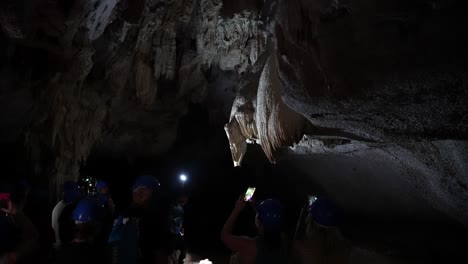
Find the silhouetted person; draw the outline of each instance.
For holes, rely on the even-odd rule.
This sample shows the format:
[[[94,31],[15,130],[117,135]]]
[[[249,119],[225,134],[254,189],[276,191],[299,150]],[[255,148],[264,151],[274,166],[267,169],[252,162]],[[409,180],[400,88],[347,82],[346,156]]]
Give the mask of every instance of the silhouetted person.
[[[172,254],[179,249],[180,253],[176,262],[178,264],[183,264],[186,254],[186,247],[184,239],[184,207],[188,200],[188,196],[182,193],[178,195],[176,199],[171,204],[169,214],[169,218],[170,236],[171,234],[170,242],[170,246],[171,246],[170,250]]]
[[[280,203],[276,200],[270,199],[265,200],[259,204],[255,208],[257,212],[255,222],[259,236],[253,238],[233,235],[232,231],[239,214],[245,206],[244,196],[241,196],[237,201],[233,210],[230,216],[226,222],[221,232],[221,239],[228,248],[237,253],[241,264],[281,264],[288,263],[289,254],[282,235],[281,228],[282,216]]]
[[[111,212],[113,213],[115,206],[113,201],[111,197],[111,193],[109,188],[106,182],[101,180],[98,180],[95,185],[96,193],[95,197],[97,198],[98,202],[98,203],[101,207],[103,206],[110,209]]]
[[[16,230],[12,233],[18,238],[7,244],[14,247],[8,253],[9,263],[30,263],[33,259],[34,253],[37,248],[38,232],[28,217],[27,217],[22,210],[26,197],[25,196],[26,194],[18,186],[9,193],[8,197],[3,197],[2,206],[1,210],[2,214],[3,220],[11,224],[12,222]],[[7,231],[7,236],[9,236],[11,231]],[[22,205],[21,208],[17,205]]]
[[[80,200],[73,211],[72,218],[74,222],[74,233],[72,241],[70,243],[62,245],[62,247],[57,251],[56,264],[106,264],[106,258],[105,250],[103,246],[96,245],[96,236],[98,233],[98,221],[99,209],[96,200],[90,197],[87,197]]]
[[[155,193],[154,193],[141,217],[140,226],[141,233],[140,238],[140,247],[142,255],[142,263],[154,264],[167,263],[170,251],[170,242],[169,219],[170,201],[167,195],[161,190]]]
[[[63,200],[59,201],[52,211],[52,227],[55,233],[55,248],[59,248],[63,244],[67,244],[72,240],[73,236],[73,232],[74,222],[72,219],[72,213],[75,207],[77,202],[80,198],[81,194],[77,183],[72,181],[68,181],[63,184]]]
[[[19,239],[19,230],[15,222],[14,216],[15,212],[14,206],[11,201],[12,187],[5,184],[0,185],[0,264],[5,264],[12,263],[16,259],[15,252]]]
[[[158,180],[152,176],[146,175],[137,178],[132,187],[132,197],[130,207],[125,211],[120,213],[116,220],[114,221],[113,228],[108,241],[112,249],[112,264],[132,264],[137,263],[142,257],[140,254],[140,241],[143,234],[147,235],[147,231],[141,230],[140,223],[145,213],[145,209],[150,205],[150,201],[152,197],[159,188],[160,184]],[[157,257],[157,252],[154,252],[152,261],[154,262]],[[158,226],[157,217],[152,225]],[[161,239],[158,237],[153,237],[154,240]],[[167,264],[167,254],[164,258]]]
[[[96,199],[99,209],[99,228],[100,230],[97,236],[97,244],[106,245],[110,232],[111,232],[114,218],[114,214],[115,206],[111,198],[110,194],[110,190],[106,182],[101,180],[97,180],[95,187],[97,192],[94,198]]]
[[[294,246],[294,253],[296,261],[301,264],[314,263],[334,263],[338,264],[343,263],[348,263],[350,251],[350,247],[338,228],[340,213],[337,207],[329,199],[319,198],[308,207],[308,215],[306,220],[305,241],[295,241]]]

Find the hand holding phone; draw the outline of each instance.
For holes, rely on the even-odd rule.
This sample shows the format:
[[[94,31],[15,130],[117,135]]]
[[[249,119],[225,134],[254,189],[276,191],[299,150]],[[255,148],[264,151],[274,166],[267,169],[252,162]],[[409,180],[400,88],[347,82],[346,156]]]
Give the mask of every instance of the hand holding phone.
[[[255,192],[256,188],[254,187],[249,187],[246,192],[244,197],[244,201],[246,201],[246,202],[251,200]]]

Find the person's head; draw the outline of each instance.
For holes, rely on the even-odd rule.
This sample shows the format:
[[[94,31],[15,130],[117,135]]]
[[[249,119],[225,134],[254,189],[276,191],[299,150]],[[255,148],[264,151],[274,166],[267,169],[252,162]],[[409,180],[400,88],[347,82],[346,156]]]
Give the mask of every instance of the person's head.
[[[176,194],[175,199],[175,203],[176,203],[181,206],[185,206],[187,203],[189,199],[189,198],[188,194],[184,191],[177,191]]]
[[[281,247],[281,243],[282,239],[281,236],[282,214],[281,204],[276,200],[270,199],[266,199],[256,206],[256,210],[257,212],[255,221],[258,231],[263,238],[266,247],[273,249],[277,249]]]
[[[314,237],[324,237],[328,233],[328,231],[337,226],[339,218],[339,214],[337,209],[334,204],[330,200],[323,198],[317,198],[312,204],[308,206],[308,216],[306,220],[306,238],[311,239]]]
[[[138,207],[142,207],[147,204],[147,203],[150,199],[152,197],[153,193],[159,189],[160,185],[159,181],[154,177],[149,175],[143,175],[145,176],[141,176],[137,177],[132,187],[132,201],[133,205]]]
[[[77,183],[73,181],[66,181],[63,185],[63,201],[66,203],[71,203],[76,201],[80,199],[81,197],[81,193],[79,187]]]
[[[93,241],[96,229],[96,225],[98,220],[98,215],[99,211],[96,200],[89,197],[85,197],[78,202],[72,214],[72,218],[75,222],[75,238],[84,241]]]
[[[26,197],[26,192],[18,182],[13,184],[3,184],[0,188],[0,207],[6,212],[13,215],[22,210]]]
[[[343,244],[344,239],[338,227],[341,218],[341,214],[339,210],[332,201],[325,198],[319,198],[309,206],[308,211],[309,212],[306,223],[306,238],[320,243],[325,250],[331,250],[337,246]]]
[[[338,209],[333,202],[327,199],[323,198],[319,198],[308,207],[308,212],[311,220],[318,225],[325,228],[328,227],[336,227],[339,223],[340,214]]]
[[[185,206],[187,204],[188,200],[189,199],[187,195],[181,195],[180,197],[179,195],[178,202],[181,206]]]
[[[16,212],[16,205],[15,201],[18,199],[15,199],[15,193],[14,188],[12,185],[8,184],[3,184],[0,188],[0,210],[1,210],[10,214],[15,214]]]
[[[30,186],[28,182],[25,178],[21,178],[12,184],[4,184],[0,189],[0,203],[3,208],[10,207],[10,211],[15,213],[24,209],[28,195],[30,190]],[[8,199],[4,198],[8,195]]]
[[[97,192],[100,194],[104,195],[108,195],[110,191],[109,192],[109,188],[106,182],[102,180],[98,180],[96,183],[95,187]]]

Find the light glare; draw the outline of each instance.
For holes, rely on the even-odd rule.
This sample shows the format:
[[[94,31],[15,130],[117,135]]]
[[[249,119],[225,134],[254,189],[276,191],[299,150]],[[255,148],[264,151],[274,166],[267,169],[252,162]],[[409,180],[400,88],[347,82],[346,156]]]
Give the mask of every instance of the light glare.
[[[183,183],[184,182],[187,180],[187,176],[183,174],[181,176],[180,174],[180,179]]]

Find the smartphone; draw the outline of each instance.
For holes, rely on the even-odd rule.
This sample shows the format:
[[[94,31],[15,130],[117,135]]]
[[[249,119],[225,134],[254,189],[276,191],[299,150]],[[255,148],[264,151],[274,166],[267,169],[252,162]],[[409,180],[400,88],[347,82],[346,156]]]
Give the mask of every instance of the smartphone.
[[[255,187],[249,187],[246,192],[244,198],[245,201],[250,201],[254,194],[256,189]]]

